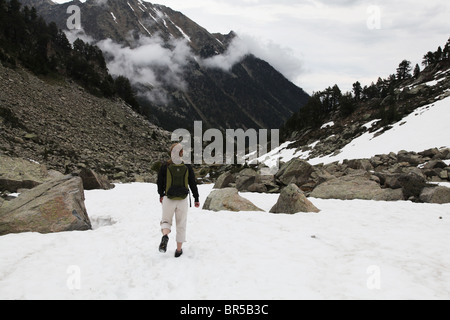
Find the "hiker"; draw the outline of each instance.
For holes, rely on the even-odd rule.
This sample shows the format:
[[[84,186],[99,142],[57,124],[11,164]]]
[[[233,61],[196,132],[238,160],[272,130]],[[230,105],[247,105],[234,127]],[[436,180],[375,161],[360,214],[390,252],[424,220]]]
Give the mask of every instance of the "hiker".
[[[183,150],[181,144],[175,144],[170,147],[171,157],[167,164],[163,164],[159,172],[157,181],[158,191],[160,197],[160,201],[162,205],[162,215],[161,228],[163,235],[159,249],[160,252],[165,253],[167,250],[167,245],[169,240],[168,236],[171,232],[173,217],[175,213],[176,225],[176,233],[177,249],[174,254],[176,258],[180,257],[183,253],[182,246],[186,239],[186,234],[187,216],[189,204],[188,200],[189,188],[192,192],[195,202],[195,207],[200,208],[199,195],[195,175],[191,165],[187,165],[182,162]]]

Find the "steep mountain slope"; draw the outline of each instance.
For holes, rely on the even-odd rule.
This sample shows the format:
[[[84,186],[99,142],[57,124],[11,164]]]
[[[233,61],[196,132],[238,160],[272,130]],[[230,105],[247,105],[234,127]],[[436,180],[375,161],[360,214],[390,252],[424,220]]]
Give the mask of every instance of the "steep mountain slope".
[[[342,113],[342,105],[320,118],[318,126],[310,125],[302,126],[300,113],[295,114],[284,128],[283,132],[286,142],[279,150],[284,161],[299,157],[308,161],[313,164],[326,163],[348,159],[369,158],[378,154],[397,152],[403,150],[419,152],[429,148],[444,148],[450,146],[448,125],[450,115],[448,111],[450,100],[450,60],[443,60],[425,68],[418,76],[394,83],[387,95],[382,98],[376,97],[357,102],[353,113],[346,115]]]
[[[167,157],[167,147],[170,143],[170,133],[151,124],[121,100],[114,100],[96,97],[70,80],[64,80],[47,82],[19,67],[15,69],[4,68],[0,62],[0,153],[4,155],[29,159],[44,164],[50,169],[70,173],[80,168],[88,167],[113,179],[134,180],[138,175],[149,176],[152,164]]]
[[[167,7],[137,0],[122,1],[116,0],[101,1],[89,0],[84,3],[75,1],[59,5],[43,0],[22,0],[23,4],[36,7],[39,13],[48,21],[55,21],[59,28],[67,29],[67,19],[71,16],[67,12],[68,5],[76,4],[81,10],[81,25],[85,33],[93,39],[105,53],[110,71],[116,75],[126,75],[134,84],[147,117],[171,130],[182,127],[191,127],[194,120],[203,120],[204,127],[227,128],[279,128],[291,115],[305,104],[309,96],[301,89],[294,85],[267,63],[250,54],[235,54],[230,50],[237,50],[230,43],[237,39],[234,33],[226,35],[212,34],[182,14]],[[221,65],[218,61],[227,60],[228,66]],[[84,33],[76,30],[71,33],[76,36]],[[235,61],[229,62],[230,57],[234,57]]]

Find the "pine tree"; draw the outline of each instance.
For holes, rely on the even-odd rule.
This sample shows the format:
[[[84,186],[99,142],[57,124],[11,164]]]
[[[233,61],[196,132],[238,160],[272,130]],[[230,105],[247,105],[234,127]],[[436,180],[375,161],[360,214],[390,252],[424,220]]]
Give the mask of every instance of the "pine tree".
[[[447,43],[444,48],[443,53],[443,59],[445,60],[450,59],[450,37]]]
[[[351,115],[356,109],[356,103],[352,97],[352,96],[350,92],[348,92],[342,96],[340,100],[340,108],[341,112],[344,117]]]
[[[397,69],[397,79],[399,80],[403,80],[411,77],[411,70],[412,70],[411,66],[411,62],[407,60],[403,60],[399,65],[399,66]]]
[[[361,84],[358,80],[357,82],[353,84],[353,91],[355,96],[355,100],[358,101],[362,98],[361,97],[362,89]]]
[[[437,51],[434,54],[436,63],[437,62],[442,61],[443,59],[443,51],[441,47],[442,46],[439,46]]]
[[[131,106],[134,110],[139,111],[139,105],[134,96],[134,93],[130,84],[129,79],[123,76],[119,76],[115,81],[115,90],[119,96],[120,97]]]
[[[420,72],[421,72],[420,68],[418,64],[417,63],[414,69],[414,78],[416,78],[416,79],[420,76]]]
[[[435,62],[435,56],[433,52],[429,51],[423,58],[422,65],[424,65],[426,67],[434,64]]]

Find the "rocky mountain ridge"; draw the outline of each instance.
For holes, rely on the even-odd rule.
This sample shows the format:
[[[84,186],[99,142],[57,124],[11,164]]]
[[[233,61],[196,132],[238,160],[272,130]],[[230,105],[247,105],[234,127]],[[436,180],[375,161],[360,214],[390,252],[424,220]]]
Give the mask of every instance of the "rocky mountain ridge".
[[[279,128],[291,115],[305,104],[309,96],[266,62],[250,54],[244,54],[226,69],[202,62],[206,59],[226,56],[235,35],[232,31],[229,35],[212,34],[182,14],[167,7],[138,0],[121,1],[117,0],[101,1],[89,0],[84,3],[75,1],[63,4],[52,4],[44,0],[21,0],[23,4],[36,7],[39,13],[48,21],[55,21],[59,28],[65,29],[68,17],[67,10],[69,5],[77,5],[81,11],[81,24],[83,31],[73,30],[74,36],[85,34],[96,41],[109,40],[98,45],[103,49],[111,72],[116,75],[126,72],[138,93],[139,101],[143,108],[143,113],[153,122],[169,130],[184,128],[191,130],[195,120],[202,120],[205,128],[227,129],[232,128]],[[134,50],[140,50],[138,62],[134,63]],[[156,57],[151,55],[154,50],[165,54]],[[123,70],[123,65],[127,65],[128,71]],[[148,60],[141,57],[148,55]]]

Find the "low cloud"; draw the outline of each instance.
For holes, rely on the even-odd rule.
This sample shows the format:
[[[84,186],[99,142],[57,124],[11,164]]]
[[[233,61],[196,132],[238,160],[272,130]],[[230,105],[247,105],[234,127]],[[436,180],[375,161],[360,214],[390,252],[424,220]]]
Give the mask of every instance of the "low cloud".
[[[168,101],[164,91],[160,89],[164,87],[169,87],[181,90],[187,90],[187,84],[183,77],[187,66],[193,57],[193,53],[185,40],[172,40],[167,43],[159,36],[152,37],[141,37],[133,47],[124,46],[117,43],[110,39],[100,41],[97,44],[106,56],[107,64],[109,70],[112,75],[117,76],[121,75],[129,78],[132,84],[147,88],[143,92],[139,92],[139,96],[144,96],[153,102],[166,104]]]
[[[80,29],[64,30],[64,32],[69,42],[72,44],[76,41],[74,40],[80,39],[87,43],[91,44],[95,43],[95,40],[90,36],[86,34],[83,28]]]
[[[293,51],[287,48],[284,48],[273,42],[264,42],[261,40],[250,36],[245,35],[241,36],[238,36],[233,39],[229,47],[225,53],[203,60],[201,64],[205,67],[221,69],[225,71],[230,71],[235,64],[241,62],[247,55],[252,54],[261,59],[266,61],[290,80],[292,80],[302,72],[302,63],[300,59],[294,55]]]
[[[248,55],[252,54],[268,62],[293,82],[302,68],[301,61],[294,56],[291,51],[272,42],[264,42],[256,38],[244,35],[235,37],[229,46],[225,53],[205,59],[200,58],[193,53],[186,39],[173,39],[165,42],[158,34],[152,37],[142,36],[137,40],[130,36],[129,41],[132,46],[125,46],[108,39],[97,42],[80,30],[66,31],[67,38],[72,44],[78,37],[88,43],[97,45],[104,53],[109,71],[114,76],[126,76],[137,90],[137,95],[159,105],[166,105],[171,102],[167,91],[172,89],[184,91],[188,91],[188,85],[186,79],[189,63],[198,63],[205,68],[218,68],[227,72],[231,71],[234,65],[240,62]]]

